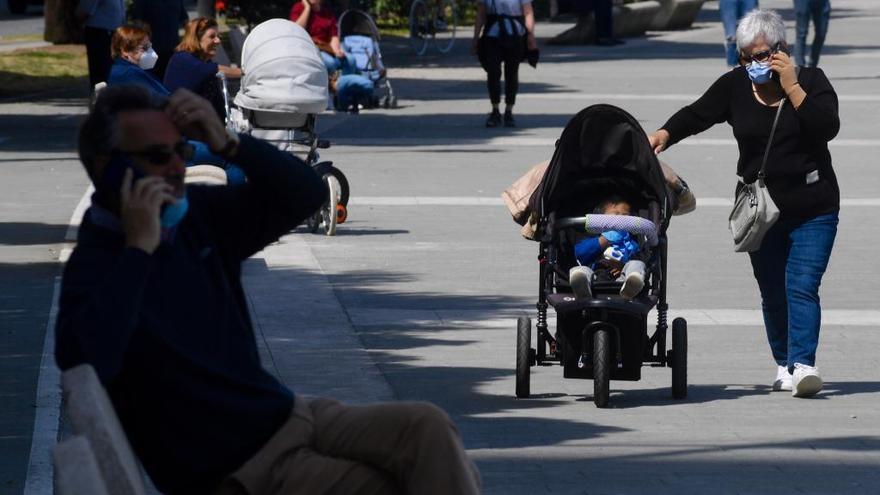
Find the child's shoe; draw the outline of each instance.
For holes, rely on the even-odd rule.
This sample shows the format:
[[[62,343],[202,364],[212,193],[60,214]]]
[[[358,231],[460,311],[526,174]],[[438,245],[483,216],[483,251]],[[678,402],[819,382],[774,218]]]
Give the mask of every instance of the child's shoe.
[[[576,298],[592,298],[591,287],[591,271],[588,267],[582,266],[575,266],[570,269],[569,274],[569,283]]]
[[[620,294],[624,299],[628,300],[632,299],[641,292],[644,286],[644,277],[640,272],[634,271],[627,275],[623,285],[620,290]]]

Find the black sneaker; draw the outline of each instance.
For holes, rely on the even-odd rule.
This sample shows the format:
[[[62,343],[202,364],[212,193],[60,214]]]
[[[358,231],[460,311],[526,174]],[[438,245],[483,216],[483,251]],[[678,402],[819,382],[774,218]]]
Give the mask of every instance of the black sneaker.
[[[486,121],[485,126],[488,128],[492,128],[500,126],[502,120],[500,112],[497,110],[493,110],[489,115]]]
[[[516,123],[512,113],[511,111],[506,111],[504,114],[503,118],[504,122],[504,127],[516,127]]]

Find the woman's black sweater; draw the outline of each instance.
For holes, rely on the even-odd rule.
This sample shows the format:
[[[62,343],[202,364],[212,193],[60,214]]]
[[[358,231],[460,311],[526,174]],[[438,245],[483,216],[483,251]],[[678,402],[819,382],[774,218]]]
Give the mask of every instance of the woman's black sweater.
[[[839,189],[827,144],[839,131],[838,105],[837,96],[821,69],[804,67],[797,78],[807,96],[797,110],[788,101],[782,110],[766,166],[766,184],[782,215],[789,218],[810,218],[839,210]],[[739,150],[737,173],[748,183],[757,179],[765,149],[777,108],[764,105],[755,98],[750,80],[744,67],[740,67],[723,74],[696,102],[682,108],[661,127],[670,133],[669,146],[725,120],[732,126]]]

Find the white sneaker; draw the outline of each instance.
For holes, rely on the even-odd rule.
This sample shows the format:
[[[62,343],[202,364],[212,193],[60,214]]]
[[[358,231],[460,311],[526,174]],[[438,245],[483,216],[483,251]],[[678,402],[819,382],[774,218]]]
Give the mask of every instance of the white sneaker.
[[[573,292],[577,298],[591,298],[591,275],[588,267],[578,265],[571,268],[569,272],[569,282]]]
[[[778,366],[778,369],[776,377],[772,385],[772,391],[792,391],[792,374],[789,373],[787,366]]]
[[[823,382],[818,372],[817,368],[799,363],[794,363],[794,371],[792,375],[792,396],[797,397],[810,397],[822,390]]]
[[[628,274],[620,291],[620,295],[625,299],[630,300],[640,293],[644,286],[644,276],[639,272],[635,271]]]

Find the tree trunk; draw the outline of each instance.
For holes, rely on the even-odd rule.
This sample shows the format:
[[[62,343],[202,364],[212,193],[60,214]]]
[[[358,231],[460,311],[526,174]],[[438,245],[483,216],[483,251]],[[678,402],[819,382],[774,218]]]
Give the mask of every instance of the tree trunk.
[[[197,12],[199,17],[215,18],[215,0],[198,0],[197,5]]]
[[[77,0],[45,0],[44,7],[44,40],[56,44],[78,44],[83,43],[83,29],[82,25],[76,18],[76,9],[78,2]]]
[[[547,42],[552,45],[580,45],[591,44],[595,42],[596,35],[594,17],[592,13],[579,17],[575,25],[571,28],[561,33]]]

